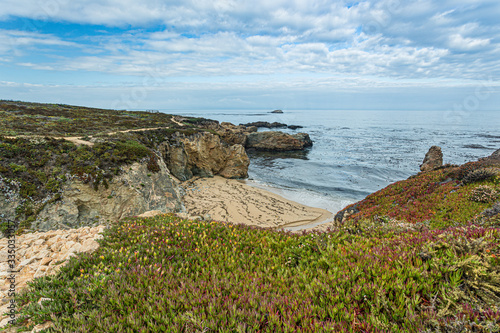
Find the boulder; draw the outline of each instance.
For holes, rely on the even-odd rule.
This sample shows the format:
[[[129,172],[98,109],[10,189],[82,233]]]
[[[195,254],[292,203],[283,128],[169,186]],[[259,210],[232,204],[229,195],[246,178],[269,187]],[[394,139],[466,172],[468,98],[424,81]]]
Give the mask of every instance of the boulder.
[[[300,150],[313,143],[310,140],[308,135],[304,133],[300,133],[293,136],[292,135],[277,131],[267,131],[265,132],[261,132],[251,133],[247,135],[247,142],[246,147],[251,149],[273,151],[283,151]]]
[[[337,213],[334,218],[334,221],[339,225],[343,224],[349,216],[359,213],[358,207],[357,209],[358,204],[356,204],[352,206],[342,210]]]
[[[443,165],[443,155],[440,147],[436,146],[432,146],[426,154],[422,164],[420,166],[420,170],[424,172],[426,171],[430,171],[434,169]]]
[[[164,157],[168,167],[174,176],[183,181],[187,180],[195,176],[204,177],[212,177],[219,174],[224,177],[229,178],[243,178],[247,177],[249,161],[248,157],[245,152],[242,145],[229,145],[222,142],[220,136],[204,132],[186,136],[181,134],[172,138],[169,143],[163,145]]]

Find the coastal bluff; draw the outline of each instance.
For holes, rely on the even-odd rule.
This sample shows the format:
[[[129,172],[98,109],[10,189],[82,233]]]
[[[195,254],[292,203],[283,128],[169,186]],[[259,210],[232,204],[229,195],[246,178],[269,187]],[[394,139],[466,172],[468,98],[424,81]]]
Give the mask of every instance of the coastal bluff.
[[[4,230],[8,221],[15,223],[19,231],[45,231],[57,229],[69,229],[106,224],[128,216],[135,216],[150,211],[169,213],[186,212],[182,199],[185,191],[181,183],[195,177],[210,177],[219,176],[229,179],[243,179],[248,177],[249,158],[246,153],[247,149],[274,151],[302,150],[313,145],[307,133],[288,134],[276,131],[258,132],[255,126],[236,125],[203,118],[184,117],[153,112],[122,111],[86,108],[66,105],[0,101],[1,126],[0,137],[0,214],[0,229]]]
[[[212,177],[217,174],[227,178],[242,178],[247,176],[249,160],[242,145],[229,145],[221,141],[219,136],[206,132],[185,133],[181,131],[168,134],[160,130],[133,133],[139,141],[154,135],[158,142],[143,152],[147,156],[130,163],[119,164],[112,161],[113,157],[112,152],[106,153],[109,159],[108,170],[98,166],[94,169],[95,175],[88,172],[72,174],[70,169],[58,179],[58,193],[49,193],[38,201],[23,197],[23,184],[0,175],[0,207],[3,218],[23,224],[26,229],[45,231],[55,229],[69,229],[96,225],[118,220],[124,217],[138,215],[147,211],[176,212],[183,211],[182,195],[183,189],[179,182],[195,177]],[[16,145],[28,145],[35,151],[37,143],[23,138],[16,139],[4,139],[5,144]],[[82,153],[95,149],[94,147],[79,148]],[[59,160],[59,153],[55,152],[49,159]],[[45,140],[45,144],[49,145],[53,142]],[[21,214],[23,208],[27,210]]]

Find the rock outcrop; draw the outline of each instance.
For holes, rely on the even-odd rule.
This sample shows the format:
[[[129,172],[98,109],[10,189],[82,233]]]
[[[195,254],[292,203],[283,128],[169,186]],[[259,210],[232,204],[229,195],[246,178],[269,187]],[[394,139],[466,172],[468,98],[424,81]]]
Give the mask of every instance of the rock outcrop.
[[[45,206],[39,214],[32,226],[35,230],[68,229],[99,224],[108,221],[114,221],[127,216],[134,216],[150,210],[158,210],[166,213],[179,211],[182,207],[181,196],[177,182],[171,177],[170,173],[162,159],[157,159],[161,171],[154,173],[148,171],[146,163],[135,163],[125,168],[123,174],[116,176],[110,181],[107,189],[101,187],[98,191],[76,179],[70,180],[64,189],[61,200]]]
[[[357,204],[350,207],[344,209],[340,211],[335,215],[334,220],[337,225],[340,225],[345,222],[346,219],[350,216],[355,214],[359,212],[357,205]]]
[[[440,147],[436,146],[432,146],[426,154],[422,164],[420,166],[420,170],[424,172],[426,171],[430,171],[434,169],[443,165],[443,155]]]
[[[246,142],[246,134],[248,133],[247,129],[243,126],[237,126],[233,124],[226,122],[222,122],[217,132],[221,137],[222,141],[226,142],[227,144],[232,145],[238,144],[244,146]]]
[[[491,159],[500,160],[500,149],[497,150],[491,154],[489,158]]]
[[[26,285],[30,281],[35,278],[57,273],[61,266],[65,265],[68,259],[80,252],[91,252],[96,250],[100,245],[95,241],[103,236],[99,234],[104,230],[104,226],[92,228],[87,227],[78,229],[66,230],[56,230],[43,233],[37,232],[24,234],[15,238],[18,246],[15,255],[15,272],[16,293],[19,293]],[[9,279],[10,275],[9,263],[7,259],[8,251],[7,252],[8,241],[6,237],[0,240],[0,279],[2,282],[0,285],[0,327],[5,326],[8,322],[11,319],[3,314],[7,312],[7,308],[11,298],[8,294],[11,282]]]
[[[231,146],[222,142],[219,136],[209,133],[204,132],[186,136],[181,134],[174,137],[169,144],[163,145],[162,150],[166,162],[169,169],[175,177],[182,181],[188,180],[194,176],[205,177],[212,177],[219,174],[227,178],[243,178],[247,177],[249,161],[248,157],[242,145],[237,144]]]
[[[272,123],[264,121],[256,121],[258,122],[253,122],[245,124],[240,124],[240,127],[246,127],[248,132],[248,128],[252,127],[263,128],[271,128],[269,129],[276,128],[288,128],[294,130],[298,129],[303,128],[303,126],[295,125],[288,125],[283,123],[275,122]]]
[[[266,128],[286,128],[289,126],[286,124],[277,122],[269,123],[271,122],[261,121],[256,121],[258,122],[253,122],[245,124],[240,124],[240,126],[249,127],[253,126],[257,127]]]
[[[217,173],[224,178],[244,178],[248,177],[248,167],[250,162],[245,150],[243,146],[238,144],[229,147],[228,152],[227,162],[222,170]]]
[[[247,135],[247,140],[246,147],[251,149],[273,151],[283,151],[300,150],[312,145],[312,141],[310,139],[308,134],[304,133],[300,133],[292,135],[277,131],[268,131],[262,132],[251,133]]]

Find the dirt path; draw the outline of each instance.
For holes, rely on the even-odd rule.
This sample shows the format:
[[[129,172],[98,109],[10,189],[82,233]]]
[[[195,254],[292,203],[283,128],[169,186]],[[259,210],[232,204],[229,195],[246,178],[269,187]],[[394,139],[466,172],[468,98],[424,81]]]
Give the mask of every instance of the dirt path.
[[[77,145],[82,145],[93,146],[94,144],[93,142],[82,140],[84,136],[77,136],[73,137],[51,137],[57,139],[63,139],[71,142]],[[135,132],[151,130],[163,129],[170,128],[168,125],[164,127],[144,128],[137,129],[133,129],[111,132],[105,134],[109,135],[113,135],[119,133]],[[6,136],[6,138],[14,139],[19,137],[28,138],[42,138],[47,136],[35,136],[21,135],[19,136]],[[171,121],[182,127],[185,125],[177,121],[173,115]],[[92,135],[87,137],[92,138]]]
[[[172,116],[171,121],[172,121],[178,125],[182,127],[186,126],[184,125],[186,124],[181,123],[176,120],[174,116]]]

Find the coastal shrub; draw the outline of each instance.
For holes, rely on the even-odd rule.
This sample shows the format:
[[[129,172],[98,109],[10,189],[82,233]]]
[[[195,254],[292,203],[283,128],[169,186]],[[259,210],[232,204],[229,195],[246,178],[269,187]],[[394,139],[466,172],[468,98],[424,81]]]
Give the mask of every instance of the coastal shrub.
[[[88,141],[93,136],[107,135],[108,133],[143,128],[160,128],[168,130],[174,133],[178,130],[183,131],[188,135],[195,133],[202,127],[208,128],[219,122],[202,118],[188,118],[186,122],[187,126],[181,126],[172,120],[172,115],[162,113],[150,112],[110,110],[58,104],[48,104],[21,102],[10,103],[0,99],[0,135],[9,136],[29,135],[63,137],[68,136],[79,136]]]
[[[26,166],[24,165],[18,165],[14,163],[9,163],[9,166],[13,173],[26,172],[27,170]]]
[[[480,170],[475,170],[467,174],[462,180],[462,184],[469,184],[478,182],[489,179],[495,176],[496,174],[494,171],[486,169],[478,169]]]
[[[150,153],[149,149],[143,145],[136,141],[129,140],[131,141],[120,142],[116,142],[116,147],[113,152],[119,159],[127,162],[132,161],[143,158],[149,155]],[[106,144],[101,144],[101,147],[97,147],[94,149],[99,149],[106,150],[107,147]]]
[[[470,200],[475,202],[488,203],[492,202],[496,200],[498,196],[498,192],[493,187],[486,185],[482,185],[475,188],[473,189],[470,195]]]
[[[20,309],[18,325],[34,325],[48,321],[54,321],[54,331],[89,332],[167,331],[176,332],[408,332],[439,331],[456,324],[456,318],[473,326],[477,333],[500,330],[500,312],[498,308],[499,246],[500,230],[473,226],[449,228],[445,230],[401,230],[397,233],[380,231],[376,225],[363,234],[350,234],[338,229],[327,233],[305,233],[301,235],[217,222],[183,220],[169,215],[148,218],[122,220],[106,230],[99,249],[92,254],[81,254],[62,269],[58,275],[35,279],[17,299]],[[36,302],[42,297],[52,298],[42,306]]]
[[[92,135],[135,128],[170,127],[179,128],[177,124],[171,121],[172,115],[161,113],[118,111],[57,104],[48,104],[21,102],[15,102],[15,104],[0,100],[0,111],[2,115],[0,119],[0,135],[8,135],[12,136],[23,135],[78,136],[84,136],[88,139]]]
[[[465,179],[470,175],[477,171],[484,170],[489,173],[495,173],[491,176],[493,176],[498,173],[499,161],[490,159],[483,159],[478,161],[466,163],[456,168],[450,172],[449,176],[454,179],[461,181]],[[479,172],[478,176],[482,174]],[[484,178],[483,180],[488,178]]]
[[[451,173],[452,178],[456,179],[461,181],[462,180],[468,175],[473,172],[482,168],[483,168],[483,163],[479,161],[475,162],[469,162],[464,164],[460,166],[455,170]]]

